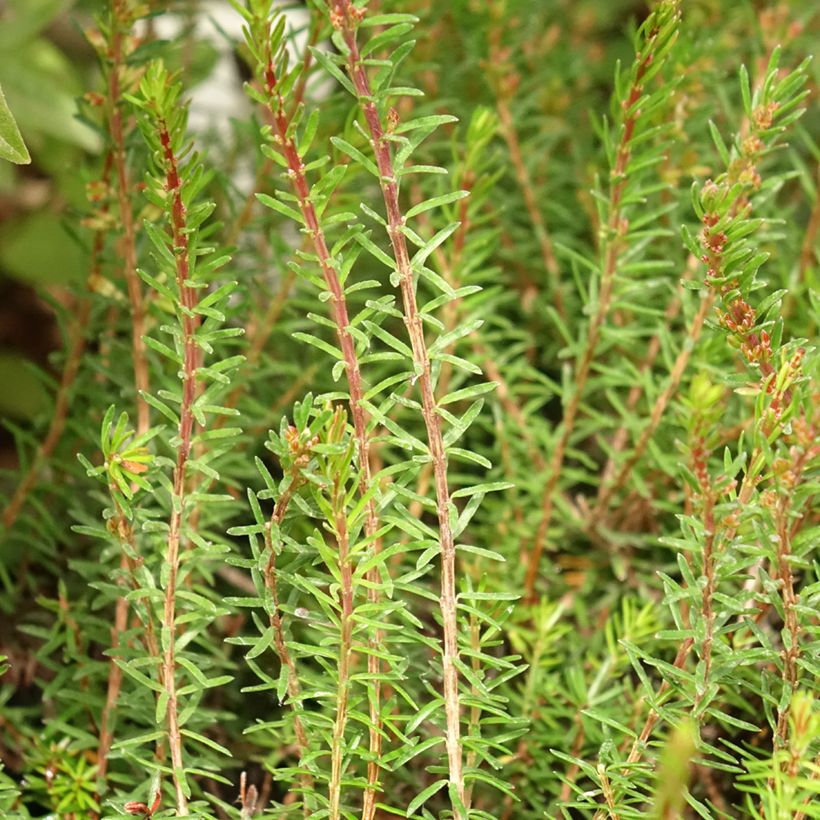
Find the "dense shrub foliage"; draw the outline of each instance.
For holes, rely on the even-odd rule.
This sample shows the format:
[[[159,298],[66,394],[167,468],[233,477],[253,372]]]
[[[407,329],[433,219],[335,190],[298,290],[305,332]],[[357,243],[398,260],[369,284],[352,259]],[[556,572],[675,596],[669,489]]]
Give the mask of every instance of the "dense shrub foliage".
[[[30,169],[2,168],[13,231],[0,233],[3,271],[30,282],[62,330],[62,347],[36,372],[4,353],[7,430],[19,463],[0,475],[2,509],[0,737],[0,812],[9,817],[386,818],[820,818],[818,487],[817,277],[820,206],[812,4],[601,0],[316,0],[294,7],[266,0],[215,3],[101,0],[72,7],[86,40],[65,39],[65,3],[15,1],[2,14],[0,78],[34,160]],[[206,123],[187,115],[190,95],[202,103],[224,72],[243,76]],[[25,199],[36,179],[46,198]]]

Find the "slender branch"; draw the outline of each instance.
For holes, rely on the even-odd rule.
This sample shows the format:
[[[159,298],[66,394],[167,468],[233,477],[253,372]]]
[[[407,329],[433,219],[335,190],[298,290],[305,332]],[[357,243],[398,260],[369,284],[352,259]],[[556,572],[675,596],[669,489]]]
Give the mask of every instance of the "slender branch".
[[[82,296],[76,302],[71,313],[73,318],[69,333],[68,350],[47,432],[32,460],[28,470],[21,478],[0,518],[5,529],[9,530],[15,523],[40,475],[41,470],[53,453],[64,432],[71,400],[71,392],[87,347],[86,329],[91,317],[91,299],[87,296]],[[102,279],[101,264],[108,224],[109,204],[107,196],[103,200],[97,213],[98,219],[91,221],[97,227],[94,233],[87,285],[92,290],[99,286]],[[100,188],[105,191],[109,188],[114,152],[108,151],[104,162]]]
[[[792,820],[805,820],[810,810],[811,805],[816,805],[816,790],[812,782],[820,779],[820,754],[817,754],[811,765],[810,772],[808,776],[809,785],[810,785],[809,794],[805,799],[803,806],[794,816]]]
[[[272,160],[266,157],[258,168],[252,188],[245,198],[241,210],[226,232],[225,244],[231,246],[236,242],[252,218],[257,201],[256,194],[262,186],[263,181],[269,177],[274,168],[274,164]],[[292,94],[292,109],[294,113],[304,100],[308,78],[313,59],[311,48],[316,45],[321,27],[313,22],[318,18],[311,16],[311,25],[309,35],[302,56],[302,66],[299,78]]]
[[[274,647],[281,663],[287,668],[287,691],[291,704],[299,704],[301,699],[301,688],[294,660],[288,648],[280,613],[281,609],[279,598],[276,562],[276,550],[273,540],[272,532],[279,529],[286,515],[290,502],[299,483],[298,473],[294,470],[291,474],[291,481],[276,503],[271,519],[265,531],[265,541],[269,556],[264,571],[265,583],[270,593],[273,604],[269,618],[273,633]],[[301,719],[294,705],[294,730],[301,758],[308,750],[308,738]]]
[[[704,666],[703,681],[693,703],[693,712],[698,712],[709,687],[711,677],[715,619],[714,598],[717,588],[716,565],[718,550],[716,543],[716,525],[714,512],[716,499],[714,491],[708,486],[701,485],[701,491],[704,495],[703,501],[704,507],[702,514],[705,531],[702,553],[704,585],[702,593],[702,615],[704,622],[704,635],[700,648],[700,653]],[[700,715],[701,720],[705,713]]]
[[[476,615],[471,613],[469,626],[471,657],[470,661],[472,670],[477,681],[481,676],[481,663],[480,659],[481,647],[481,625]],[[470,707],[467,732],[467,738],[473,738],[480,730],[480,724],[481,710],[478,704],[482,695],[474,683],[470,685],[470,694],[475,703]],[[467,769],[475,768],[478,757],[477,749],[472,749],[467,753],[465,762]],[[472,794],[474,783],[471,782],[465,789],[465,804],[470,806],[472,799]]]
[[[782,585],[781,592],[784,611],[784,629],[788,637],[788,646],[784,645],[782,656],[783,660],[782,678],[784,686],[792,693],[796,690],[798,678],[798,668],[797,661],[800,653],[799,636],[799,623],[796,610],[797,602],[792,571],[790,564],[791,550],[788,521],[788,512],[790,501],[788,494],[782,494],[778,500],[775,516],[777,531],[777,573]],[[775,733],[775,747],[784,747],[787,743],[789,708],[788,704],[783,708],[778,710],[778,717]]]
[[[634,447],[632,452],[622,465],[616,477],[610,483],[601,485],[596,504],[590,517],[592,522],[599,522],[614,494],[624,485],[649,444],[661,421],[666,408],[679,387],[690,358],[702,330],[705,321],[715,303],[715,295],[713,291],[707,291],[702,294],[700,305],[688,330],[687,334],[672,368],[666,385],[656,399],[650,414],[649,420]]]
[[[788,638],[784,643],[782,654],[783,665],[782,674],[783,685],[790,692],[790,698],[782,708],[778,706],[778,715],[774,735],[775,750],[789,746],[789,721],[793,696],[797,688],[799,678],[800,626],[797,609],[799,601],[795,589],[791,563],[792,538],[789,517],[796,487],[800,483],[805,465],[820,452],[820,447],[817,443],[816,432],[810,424],[804,424],[802,431],[803,445],[801,453],[796,446],[792,451],[795,459],[780,477],[781,484],[774,511],[774,518],[777,534],[777,551],[776,556],[777,574],[781,583],[781,592],[784,616],[784,631]],[[769,782],[770,789],[774,783],[773,776]]]
[[[456,550],[449,517],[450,497],[447,474],[447,461],[436,402],[430,360],[425,340],[422,319],[417,305],[413,273],[403,228],[405,221],[399,202],[398,185],[389,143],[372,92],[368,75],[358,47],[356,31],[362,14],[347,0],[333,0],[333,22],[339,26],[348,51],[347,58],[348,73],[355,87],[372,141],[388,223],[387,230],[397,268],[406,324],[415,364],[418,369],[424,419],[434,472],[441,551],[441,607],[444,637],[443,666],[443,689],[446,717],[446,743],[450,784],[463,804],[465,797],[460,730],[460,713],[458,687],[459,675],[456,665],[458,653],[456,597]]]
[[[122,682],[123,673],[121,667],[113,661],[120,647],[120,637],[127,627],[129,603],[125,595],[119,595],[116,602],[114,620],[111,630],[111,660],[109,667],[105,704],[101,716],[97,752],[97,778],[99,783],[105,784],[107,776],[108,762],[108,756],[113,740],[113,721]],[[126,570],[128,566],[128,559],[124,553],[119,564],[121,572]]]
[[[648,742],[660,718],[660,712],[653,706],[649,712],[640,733],[634,740],[627,759],[625,768],[618,771],[624,782],[632,770],[629,767],[640,762],[647,748]],[[694,639],[690,637],[685,639],[679,647],[672,666],[676,669],[682,669],[690,651],[694,643]],[[655,702],[659,704],[671,689],[671,685],[668,679],[664,679],[655,696]],[[605,810],[601,809],[594,815],[594,820],[602,820],[606,815]]]
[[[444,279],[456,291],[461,284],[455,273],[461,260],[468,233],[472,226],[469,214],[470,197],[466,197],[459,202],[459,227],[454,234],[451,254],[445,254],[440,247],[434,251],[434,257],[437,261]],[[443,306],[444,328],[443,334],[447,334],[456,328],[460,318],[461,299],[453,299]],[[442,362],[436,386],[437,395],[445,395],[449,390],[449,386],[454,370],[452,363],[446,360]],[[427,496],[433,472],[432,462],[427,462],[421,469],[416,485],[416,493],[421,499]],[[472,172],[468,170],[459,187],[463,190],[471,190],[475,182]],[[411,517],[419,517],[422,512],[422,502],[414,499],[409,508]],[[421,214],[419,223],[429,227],[430,223],[425,214]],[[401,555],[395,555],[396,562],[401,559]],[[452,352],[454,346],[450,346],[446,352]]]
[[[132,190],[127,164],[122,109],[121,73],[124,62],[123,46],[128,27],[132,24],[132,16],[126,0],[112,0],[110,57],[111,63],[108,76],[109,129],[112,141],[114,166],[117,179],[117,196],[122,229],[120,249],[131,314],[132,358],[136,391],[137,421],[137,433],[142,434],[150,427],[149,406],[142,396],[149,391],[149,372],[144,339],[145,331],[145,310],[141,286],[137,272],[136,231],[130,195]]]
[[[197,395],[196,371],[200,365],[201,354],[196,342],[196,332],[200,324],[200,315],[195,312],[198,300],[197,290],[191,286],[189,249],[187,225],[187,210],[182,198],[181,181],[170,135],[165,121],[160,118],[157,124],[165,167],[166,189],[171,198],[170,219],[172,245],[175,258],[177,284],[181,301],[183,358],[182,369],[182,395],[176,461],[173,477],[171,513],[165,560],[167,571],[163,616],[163,628],[166,638],[162,661],[163,684],[168,696],[167,715],[170,750],[178,814],[187,815],[188,807],[184,786],[183,748],[180,731],[175,674],[176,591],[179,568],[179,551],[187,493],[186,472],[192,445],[194,422],[193,406]]]
[[[644,92],[643,78],[654,60],[654,42],[660,32],[657,26],[648,33],[643,56],[639,55],[636,71],[623,107],[626,112],[612,172],[613,183],[610,189],[608,208],[609,215],[601,249],[603,261],[597,308],[590,322],[585,347],[575,364],[572,393],[565,407],[559,436],[553,450],[541,506],[541,515],[529,556],[524,586],[525,597],[530,603],[534,600],[540,562],[545,546],[554,510],[555,493],[560,477],[567,449],[571,439],[604,324],[609,312],[618,265],[623,250],[624,240],[628,225],[623,216],[622,199],[626,188],[628,167],[632,152],[631,143],[640,114],[637,104]]]
[[[329,812],[330,820],[340,820],[341,814],[340,806],[341,802],[342,768],[345,749],[344,742],[344,734],[347,723],[353,636],[353,600],[354,596],[353,573],[350,557],[350,548],[344,504],[346,490],[335,481],[333,502],[335,519],[334,524],[338,547],[338,563],[341,581],[340,590],[341,603],[339,659],[337,669],[338,680],[336,710],[331,743],[331,773],[329,785]]]
[[[612,481],[615,476],[617,455],[620,454],[629,441],[629,427],[624,423],[618,429],[611,439],[609,446],[610,455],[602,472],[601,482],[596,503],[596,507],[600,506],[600,498],[608,484]],[[654,334],[651,339],[645,356],[640,366],[641,375],[650,372],[661,350],[661,334]],[[675,296],[669,303],[664,314],[664,324],[669,327],[680,312],[682,305],[683,286],[679,284]],[[628,413],[634,412],[641,397],[644,393],[644,388],[640,383],[636,383],[630,389],[625,402],[625,408]],[[699,261],[696,257],[690,256],[683,278],[688,281],[692,278]]]
[[[108,764],[108,757],[113,739],[113,722],[121,687],[123,674],[122,669],[114,660],[120,647],[120,638],[126,628],[130,606],[128,598],[121,594],[116,600],[114,619],[111,632],[111,659],[107,684],[106,699],[101,718],[97,754],[97,781],[105,786]],[[137,548],[131,524],[118,508],[118,514],[113,520],[122,551],[118,584],[122,584],[122,575],[128,574],[132,588],[136,590],[141,587],[137,578]],[[149,603],[145,610],[145,614],[141,615],[137,606],[135,610],[142,623],[143,629],[143,641],[150,658],[161,663],[161,653],[157,639],[152,607]],[[157,745],[157,759],[161,760],[165,755],[164,745],[160,739]]]
[[[649,712],[641,731],[633,743],[626,761],[627,765],[637,764],[641,759],[660,716],[659,711],[653,707]],[[682,669],[694,642],[694,638],[687,638],[681,643],[673,663],[675,669]],[[667,678],[663,680],[655,697],[655,701],[659,703],[672,687]],[[624,768],[623,777],[627,776],[630,770]]]
[[[607,775],[605,767],[599,763],[597,767],[597,772],[600,779],[601,787],[602,791],[608,810],[609,817],[613,820],[619,820],[619,816],[615,809],[615,800],[611,784]]]
[[[373,96],[356,37],[359,13],[348,0],[334,0],[334,22],[340,26],[348,52],[348,72],[353,82],[370,133],[379,171],[379,179],[387,215],[387,230],[396,264],[404,309],[404,319],[419,376],[424,420],[434,473],[441,549],[441,607],[444,635],[444,652],[442,658],[445,709],[447,726],[445,735],[450,783],[461,802],[465,800],[458,690],[458,630],[456,614],[456,550],[450,523],[450,491],[447,479],[447,461],[436,402],[429,357],[420,313],[418,307],[406,239],[402,231],[405,221],[399,203],[398,184],[388,141]]]
[[[298,200],[300,210],[317,256],[325,283],[331,295],[331,310],[336,329],[337,338],[344,360],[350,399],[350,407],[357,447],[360,476],[360,492],[364,495],[371,489],[373,480],[370,463],[372,443],[368,430],[368,415],[364,407],[364,387],[354,339],[350,331],[350,321],[345,293],[313,202],[303,160],[290,128],[291,117],[279,89],[274,56],[271,52],[268,38],[264,82],[278,148],[287,162],[290,181]],[[368,785],[364,799],[363,818],[371,820],[374,815],[379,763],[382,749],[381,722],[381,661],[375,652],[369,652],[367,661],[373,689],[369,709],[370,713],[369,748],[372,758],[368,765]],[[365,535],[372,540],[374,554],[381,551],[381,540],[377,537],[379,521],[374,498],[371,493],[365,502]],[[369,601],[375,605],[380,601],[380,574],[378,565],[367,572]],[[378,631],[370,638],[371,648],[377,649],[383,639]]]

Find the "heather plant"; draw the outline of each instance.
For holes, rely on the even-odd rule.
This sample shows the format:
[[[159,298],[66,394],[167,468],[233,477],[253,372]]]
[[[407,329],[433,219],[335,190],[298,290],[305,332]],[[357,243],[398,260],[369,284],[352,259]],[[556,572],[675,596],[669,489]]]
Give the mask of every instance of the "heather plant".
[[[15,409],[5,423],[18,465],[1,473],[0,811],[7,817],[386,818],[820,818],[818,574],[816,282],[820,220],[815,66],[807,52],[818,21],[804,5],[584,2],[376,0],[231,0],[228,4],[109,1],[72,4],[86,37],[76,132],[60,147],[4,76],[0,33],[0,77],[37,171],[46,178],[84,268],[71,282],[37,286],[64,344],[34,377],[40,399]],[[9,24],[37,49],[59,47],[59,5],[12,3]],[[228,116],[203,132],[189,109],[228,67],[236,74]],[[0,124],[10,160],[25,159],[25,147],[4,102]],[[9,182],[24,190],[32,171],[19,168]],[[58,149],[75,161],[67,171],[49,159]]]

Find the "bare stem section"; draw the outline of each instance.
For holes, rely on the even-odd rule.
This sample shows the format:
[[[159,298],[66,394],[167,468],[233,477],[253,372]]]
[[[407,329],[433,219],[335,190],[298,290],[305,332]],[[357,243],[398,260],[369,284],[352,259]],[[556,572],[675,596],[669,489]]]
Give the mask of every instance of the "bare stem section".
[[[404,310],[404,317],[417,370],[428,442],[433,466],[441,551],[441,591],[440,604],[444,630],[443,673],[443,690],[446,715],[446,741],[450,784],[463,804],[465,797],[460,729],[460,714],[458,689],[459,675],[456,665],[458,654],[456,597],[456,550],[450,523],[450,492],[448,484],[446,456],[431,371],[431,365],[416,297],[414,280],[406,239],[402,230],[405,220],[399,201],[398,182],[393,163],[390,146],[380,114],[374,102],[368,74],[358,46],[357,29],[364,14],[347,0],[334,0],[331,15],[334,23],[340,30],[347,48],[347,69],[354,86],[369,132],[379,174],[380,185],[387,216],[387,228],[398,275]]]

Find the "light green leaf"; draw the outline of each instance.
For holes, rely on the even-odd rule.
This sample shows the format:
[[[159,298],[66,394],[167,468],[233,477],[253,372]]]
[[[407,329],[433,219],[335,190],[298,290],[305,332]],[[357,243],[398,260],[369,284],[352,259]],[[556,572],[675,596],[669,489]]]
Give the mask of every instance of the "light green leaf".
[[[449,782],[445,779],[440,779],[426,788],[411,801],[407,809],[407,815],[409,816],[413,814],[429,799]]]
[[[16,164],[28,164],[32,161],[28,150],[23,140],[16,122],[9,108],[1,87],[0,88],[0,157]]]

